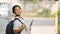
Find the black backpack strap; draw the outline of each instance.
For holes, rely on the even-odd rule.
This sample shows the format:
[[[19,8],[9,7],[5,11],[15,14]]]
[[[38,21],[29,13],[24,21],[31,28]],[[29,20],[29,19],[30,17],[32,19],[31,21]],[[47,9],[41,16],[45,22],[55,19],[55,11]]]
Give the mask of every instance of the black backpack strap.
[[[13,20],[19,20],[23,25],[23,23],[20,19],[16,18]]]
[[[19,20],[23,25],[23,23],[19,18],[15,18],[14,21],[17,20]],[[20,32],[22,31],[18,32],[18,34],[22,33]]]

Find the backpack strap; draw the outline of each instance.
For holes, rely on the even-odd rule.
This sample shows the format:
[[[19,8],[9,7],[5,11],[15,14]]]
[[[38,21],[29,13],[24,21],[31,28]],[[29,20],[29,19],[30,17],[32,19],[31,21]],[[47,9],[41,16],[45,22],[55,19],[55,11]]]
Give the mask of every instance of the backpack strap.
[[[19,20],[23,25],[23,23],[20,19],[16,18],[15,17],[14,21],[17,20]],[[20,32],[22,31],[18,32],[18,34],[22,33]]]
[[[15,17],[14,21],[17,20],[19,20],[23,25],[23,23],[20,19],[16,18]]]

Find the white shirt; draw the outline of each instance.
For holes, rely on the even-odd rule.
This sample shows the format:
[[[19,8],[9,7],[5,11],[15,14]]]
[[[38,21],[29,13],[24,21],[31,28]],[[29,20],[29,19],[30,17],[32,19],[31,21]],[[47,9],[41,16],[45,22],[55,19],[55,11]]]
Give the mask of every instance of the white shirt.
[[[13,31],[14,30],[19,29],[19,28],[22,24],[19,20],[15,20],[14,23]],[[25,23],[24,19],[17,17],[15,18],[19,18],[24,24],[26,24],[26,28],[20,33],[23,34],[29,34],[25,31],[29,29],[26,23]]]
[[[19,20],[15,20],[14,23],[13,31],[14,30],[19,29],[19,28],[22,24]],[[25,30],[25,28],[21,33],[21,34],[25,34],[26,33]],[[24,20],[22,18],[16,17],[17,18],[19,18],[24,24]]]

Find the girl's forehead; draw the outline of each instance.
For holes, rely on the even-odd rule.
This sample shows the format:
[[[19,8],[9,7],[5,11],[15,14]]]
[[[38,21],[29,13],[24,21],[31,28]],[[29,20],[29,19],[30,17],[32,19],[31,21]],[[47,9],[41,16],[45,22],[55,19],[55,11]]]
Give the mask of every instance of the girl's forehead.
[[[18,7],[14,8],[17,9],[21,9]]]

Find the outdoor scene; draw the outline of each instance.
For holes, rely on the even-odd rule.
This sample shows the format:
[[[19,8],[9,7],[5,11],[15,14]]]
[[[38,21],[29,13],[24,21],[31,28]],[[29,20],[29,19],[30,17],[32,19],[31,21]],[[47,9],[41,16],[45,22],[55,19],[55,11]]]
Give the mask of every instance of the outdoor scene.
[[[15,16],[12,12],[12,7],[15,5],[19,5],[22,9],[22,16],[24,19],[28,27],[29,26],[30,26],[32,19],[33,21],[33,22],[31,28],[31,32],[28,34],[57,34],[57,28],[56,23],[56,19],[58,8],[57,9],[58,0],[0,0],[0,34],[5,34],[6,26],[13,17]],[[26,32],[22,33],[24,34]],[[58,13],[59,13],[59,12],[58,11]],[[35,20],[33,20],[33,19],[34,19]]]
[[[60,3],[59,5],[60,1],[60,0],[59,1],[58,6],[58,10],[57,14],[58,18],[58,34],[60,34],[60,5],[59,7]]]

